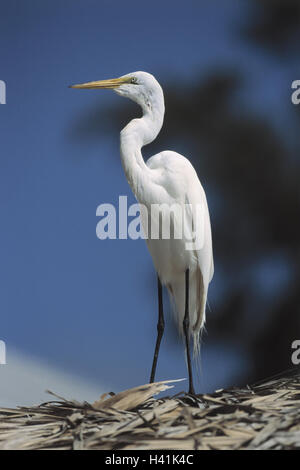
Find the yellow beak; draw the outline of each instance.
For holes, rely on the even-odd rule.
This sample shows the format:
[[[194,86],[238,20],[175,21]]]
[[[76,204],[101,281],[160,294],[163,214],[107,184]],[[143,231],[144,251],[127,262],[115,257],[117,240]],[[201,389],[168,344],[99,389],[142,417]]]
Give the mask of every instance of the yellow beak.
[[[83,89],[113,89],[118,87],[123,84],[128,83],[130,83],[131,79],[130,77],[120,77],[120,78],[95,81],[79,84],[71,85],[70,88]]]

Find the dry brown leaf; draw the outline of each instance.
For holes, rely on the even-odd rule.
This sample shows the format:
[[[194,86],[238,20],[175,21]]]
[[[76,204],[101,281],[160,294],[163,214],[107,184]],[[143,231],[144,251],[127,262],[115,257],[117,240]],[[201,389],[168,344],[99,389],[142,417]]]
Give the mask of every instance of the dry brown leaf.
[[[185,379],[177,379],[175,380],[169,380],[147,384],[126,390],[119,393],[110,398],[103,400],[101,399],[93,403],[93,409],[99,409],[114,408],[120,410],[130,410],[137,407],[143,403],[148,399],[153,396],[157,395],[157,394],[173,387],[173,385],[168,385],[166,384],[177,382]]]

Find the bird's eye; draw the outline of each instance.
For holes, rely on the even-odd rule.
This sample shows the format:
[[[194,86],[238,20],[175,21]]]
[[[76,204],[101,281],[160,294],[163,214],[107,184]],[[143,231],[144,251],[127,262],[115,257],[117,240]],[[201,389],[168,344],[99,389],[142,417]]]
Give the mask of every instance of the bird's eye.
[[[132,77],[131,79],[131,83],[133,84],[137,84],[137,78],[136,77]]]

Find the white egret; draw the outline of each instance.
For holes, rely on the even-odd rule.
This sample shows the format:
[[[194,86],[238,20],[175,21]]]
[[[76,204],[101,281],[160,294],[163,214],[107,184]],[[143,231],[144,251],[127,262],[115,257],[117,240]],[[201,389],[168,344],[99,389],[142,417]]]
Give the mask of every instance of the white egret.
[[[129,184],[138,202],[151,211],[151,206],[164,204],[171,208],[175,203],[183,208],[190,232],[193,232],[195,225],[195,208],[200,205],[202,209],[201,227],[202,237],[201,245],[191,249],[186,249],[190,238],[184,233],[181,238],[162,239],[160,230],[158,239],[148,238],[147,243],[158,277],[158,314],[157,337],[151,373],[150,382],[154,381],[158,355],[164,328],[162,286],[166,286],[175,307],[177,326],[185,338],[189,379],[189,393],[195,394],[193,382],[190,352],[190,337],[193,337],[194,353],[199,353],[199,335],[204,325],[208,286],[213,276],[213,257],[210,218],[205,193],[194,169],[188,159],[173,151],[164,151],[155,155],[145,162],[142,156],[141,149],[156,138],[162,126],[165,112],[163,91],[156,79],[151,74],[144,72],[134,72],[115,79],[96,81],[71,86],[72,88],[87,89],[113,89],[120,95],[131,99],[142,107],[143,117],[134,119],[120,132],[120,150],[123,167]],[[151,217],[149,223],[154,223]]]

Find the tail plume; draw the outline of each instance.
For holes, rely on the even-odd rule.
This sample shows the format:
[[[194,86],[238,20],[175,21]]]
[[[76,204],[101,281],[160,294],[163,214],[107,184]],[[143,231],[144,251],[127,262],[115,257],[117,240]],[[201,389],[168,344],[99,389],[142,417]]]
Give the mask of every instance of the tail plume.
[[[201,335],[205,322],[205,314],[207,295],[207,288],[203,281],[203,277],[198,266],[195,271],[190,271],[189,286],[190,295],[189,298],[189,318],[190,322],[189,333],[192,338],[193,336],[193,355],[195,359],[200,356]],[[181,336],[183,336],[183,323],[185,311],[185,287],[184,278],[176,280],[167,286],[172,305],[176,323]]]

